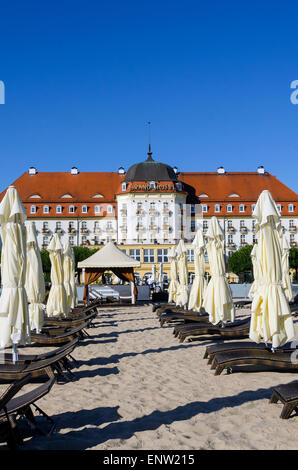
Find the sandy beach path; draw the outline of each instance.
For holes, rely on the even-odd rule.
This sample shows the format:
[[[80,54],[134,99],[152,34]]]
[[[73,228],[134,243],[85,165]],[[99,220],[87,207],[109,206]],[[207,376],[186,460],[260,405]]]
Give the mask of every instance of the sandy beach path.
[[[74,370],[76,381],[54,386],[51,392],[37,403],[56,421],[57,431],[50,437],[36,436],[25,441],[24,449],[166,449],[297,449],[296,431],[298,418],[283,420],[279,418],[282,405],[268,405],[273,386],[298,379],[294,373],[240,372],[216,377],[203,358],[206,345],[213,341],[196,342],[179,344],[172,334],[172,327],[160,327],[150,304],[136,308],[117,308],[101,309],[94,328],[87,330],[90,335],[74,352],[74,357],[80,362],[80,367]]]

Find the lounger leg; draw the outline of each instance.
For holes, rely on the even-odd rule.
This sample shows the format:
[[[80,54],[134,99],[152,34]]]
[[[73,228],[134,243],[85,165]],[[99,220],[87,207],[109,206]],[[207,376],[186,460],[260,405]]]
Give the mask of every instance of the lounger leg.
[[[43,416],[51,423],[51,427],[49,433],[48,431],[47,435],[51,435],[53,432],[56,426],[56,425],[53,419],[49,416],[40,408],[34,403],[33,404],[33,405],[38,412]]]
[[[221,374],[225,367],[224,365],[217,365],[215,369],[215,374],[216,376]]]
[[[273,391],[272,395],[269,401],[270,405],[272,403],[277,403],[280,399],[278,394],[274,391]]]
[[[294,404],[284,404],[280,417],[280,418],[284,419],[288,419],[292,413],[293,411],[296,407]]]

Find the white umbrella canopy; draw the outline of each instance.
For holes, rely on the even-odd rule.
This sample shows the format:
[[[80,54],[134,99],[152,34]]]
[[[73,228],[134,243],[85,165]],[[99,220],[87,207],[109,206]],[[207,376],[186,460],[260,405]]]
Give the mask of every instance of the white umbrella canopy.
[[[214,324],[221,322],[234,321],[235,317],[235,312],[233,303],[231,290],[225,275],[225,267],[223,247],[223,232],[216,217],[212,216],[206,236],[208,240],[207,247],[206,245],[209,261],[211,277],[209,281],[203,303],[203,307],[209,315],[209,321]]]
[[[189,297],[188,308],[189,310],[193,310],[199,312],[203,310],[202,306],[206,288],[206,282],[204,277],[205,273],[205,268],[204,253],[205,245],[202,230],[198,229],[192,244],[194,249],[194,257],[195,275]]]
[[[7,191],[0,205],[0,214],[2,245],[1,262],[2,292],[0,299],[0,346],[5,347],[13,345],[14,353],[14,361],[17,360],[17,344],[25,344],[30,342],[30,331],[28,305],[27,295],[25,289],[26,263],[26,235],[24,223],[27,214],[15,187],[10,186]]]
[[[168,254],[168,258],[170,262],[170,282],[168,292],[168,301],[169,303],[174,302],[176,302],[176,295],[178,287],[177,267],[176,252],[176,248],[174,245],[169,252]]]
[[[52,283],[47,303],[46,309],[48,317],[57,316],[65,316],[69,313],[69,309],[67,295],[63,282],[64,282],[63,261],[63,248],[60,240],[58,234],[55,233],[52,238],[49,245],[48,250],[50,254],[51,268],[51,283]]]
[[[258,344],[262,340],[266,343],[272,343],[272,347],[276,348],[291,340],[295,335],[293,321],[283,285],[281,237],[281,225],[279,212],[270,192],[266,190],[260,194],[254,210],[253,215],[257,220],[256,227],[258,238],[258,248],[260,260],[261,272],[261,280],[259,288],[254,296],[251,310],[252,312],[249,337]]]
[[[187,260],[186,255],[187,251],[183,240],[180,240],[177,247],[176,251],[177,259],[177,265],[179,281],[176,296],[176,302],[175,300],[177,306],[186,307],[188,302],[188,277]]]
[[[64,243],[63,250],[63,264],[64,282],[64,286],[67,294],[68,304],[70,308],[74,308],[77,304],[77,291],[75,283],[75,263],[73,250],[68,240]]]
[[[26,242],[27,246],[27,266],[25,286],[26,290],[29,303],[30,301],[29,308],[30,328],[38,333],[41,331],[44,320],[44,313],[45,305],[43,304],[45,297],[45,285],[43,273],[42,263],[37,241],[36,228],[34,222],[28,222],[26,226],[27,230],[27,238]]]
[[[293,297],[292,287],[291,280],[289,272],[289,258],[290,248],[289,243],[284,234],[282,233],[281,241],[282,257],[282,284],[288,301],[291,301]]]
[[[250,289],[248,296],[252,300],[257,291],[259,287],[261,278],[261,269],[259,252],[257,243],[255,244],[251,252],[251,257],[253,268],[254,281],[253,282]]]

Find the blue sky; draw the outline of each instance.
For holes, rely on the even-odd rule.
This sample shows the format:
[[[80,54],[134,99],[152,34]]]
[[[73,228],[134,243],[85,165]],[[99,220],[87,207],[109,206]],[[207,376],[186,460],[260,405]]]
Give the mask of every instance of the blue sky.
[[[184,171],[215,171],[220,164],[230,171],[254,171],[260,164],[297,192],[298,142],[298,106],[290,102],[290,83],[298,78],[298,4],[294,2],[258,1],[241,2],[231,1],[115,1],[62,0],[47,2],[2,0],[0,15],[0,78],[6,86],[6,103],[0,106],[0,156],[1,160],[0,187],[1,191],[32,165],[40,171],[66,171],[75,165],[82,171],[116,171],[120,165],[126,167],[145,158],[147,150],[147,120],[152,122],[151,139],[154,158],[173,165]]]

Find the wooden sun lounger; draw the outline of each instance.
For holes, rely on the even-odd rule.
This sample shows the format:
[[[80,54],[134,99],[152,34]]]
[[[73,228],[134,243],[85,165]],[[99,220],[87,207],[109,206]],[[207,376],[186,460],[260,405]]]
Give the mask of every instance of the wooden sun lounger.
[[[270,400],[269,403],[276,403],[280,400],[283,404],[283,408],[281,413],[280,418],[284,419],[288,419],[291,415],[294,410],[297,411],[298,409],[298,382],[292,382],[294,383],[285,384],[275,387]]]
[[[67,378],[63,370],[65,366],[65,360],[69,354],[73,351],[77,343],[71,341],[68,348],[58,352],[56,354],[35,360],[28,361],[20,361],[15,363],[9,362],[0,364],[0,380],[7,381],[15,380],[21,378],[30,372],[32,378],[43,376],[46,374],[50,377],[54,376],[54,372],[57,372],[59,376]]]
[[[176,333],[180,343],[184,341],[188,337],[195,336],[196,338],[201,336],[212,335],[217,335],[221,339],[238,339],[247,337],[249,333],[250,319],[246,319],[244,320],[239,320],[232,323],[228,324],[223,328],[219,326],[208,323],[203,322],[194,324],[190,326],[186,325]]]
[[[245,341],[239,342],[224,343],[218,344],[214,344],[207,346],[204,355],[204,359],[208,359],[208,364],[211,364],[215,355],[219,353],[223,353],[235,351],[254,350],[260,350],[265,349],[269,351],[272,349],[263,343],[258,344],[251,341],[249,342]],[[287,343],[282,347],[277,350],[281,352],[286,351],[293,351],[293,348],[289,345],[292,343]]]
[[[211,367],[211,369],[215,369],[215,375],[220,375],[223,370],[227,369],[228,374],[232,372],[234,366],[243,365],[251,365],[264,366],[268,367],[272,370],[276,371],[289,370],[298,372],[298,364],[291,360],[291,355],[294,350],[290,351],[277,352],[273,353],[265,349],[257,349],[239,351],[241,350],[215,354]]]
[[[98,315],[97,309],[94,309],[94,307],[92,307],[83,314],[79,316],[77,315],[76,317],[72,318],[55,318],[57,317],[46,318],[44,323],[44,327],[49,326],[73,327],[78,326],[85,322],[89,322],[89,324],[91,323],[94,318]]]
[[[22,387],[30,382],[32,375],[29,373],[16,381],[11,385],[9,387],[0,398],[0,433],[4,430],[4,436],[9,448],[14,449],[23,442],[17,427],[17,423],[16,419],[20,416],[27,418],[32,426],[41,433],[44,434],[39,427],[36,422],[31,406],[34,406],[36,410],[46,418],[52,424],[48,435],[53,432],[55,425],[53,420],[42,410],[36,405],[36,401],[45,396],[51,389],[55,382],[55,377],[53,376],[49,378],[49,380],[31,391],[17,397],[14,396],[22,389]]]
[[[199,314],[198,312],[186,310],[184,314],[179,312],[175,313],[162,313],[159,318],[160,326],[162,326],[166,323],[179,322],[184,322],[184,324],[198,322],[208,322],[209,320],[209,316],[207,313]]]
[[[71,327],[64,328],[58,327],[47,328],[43,329],[41,333],[31,333],[31,337],[32,343],[44,345],[53,345],[60,344],[68,342],[77,337],[82,338],[89,336],[84,329],[88,326],[88,322],[84,322],[84,323],[76,327],[71,328]]]

